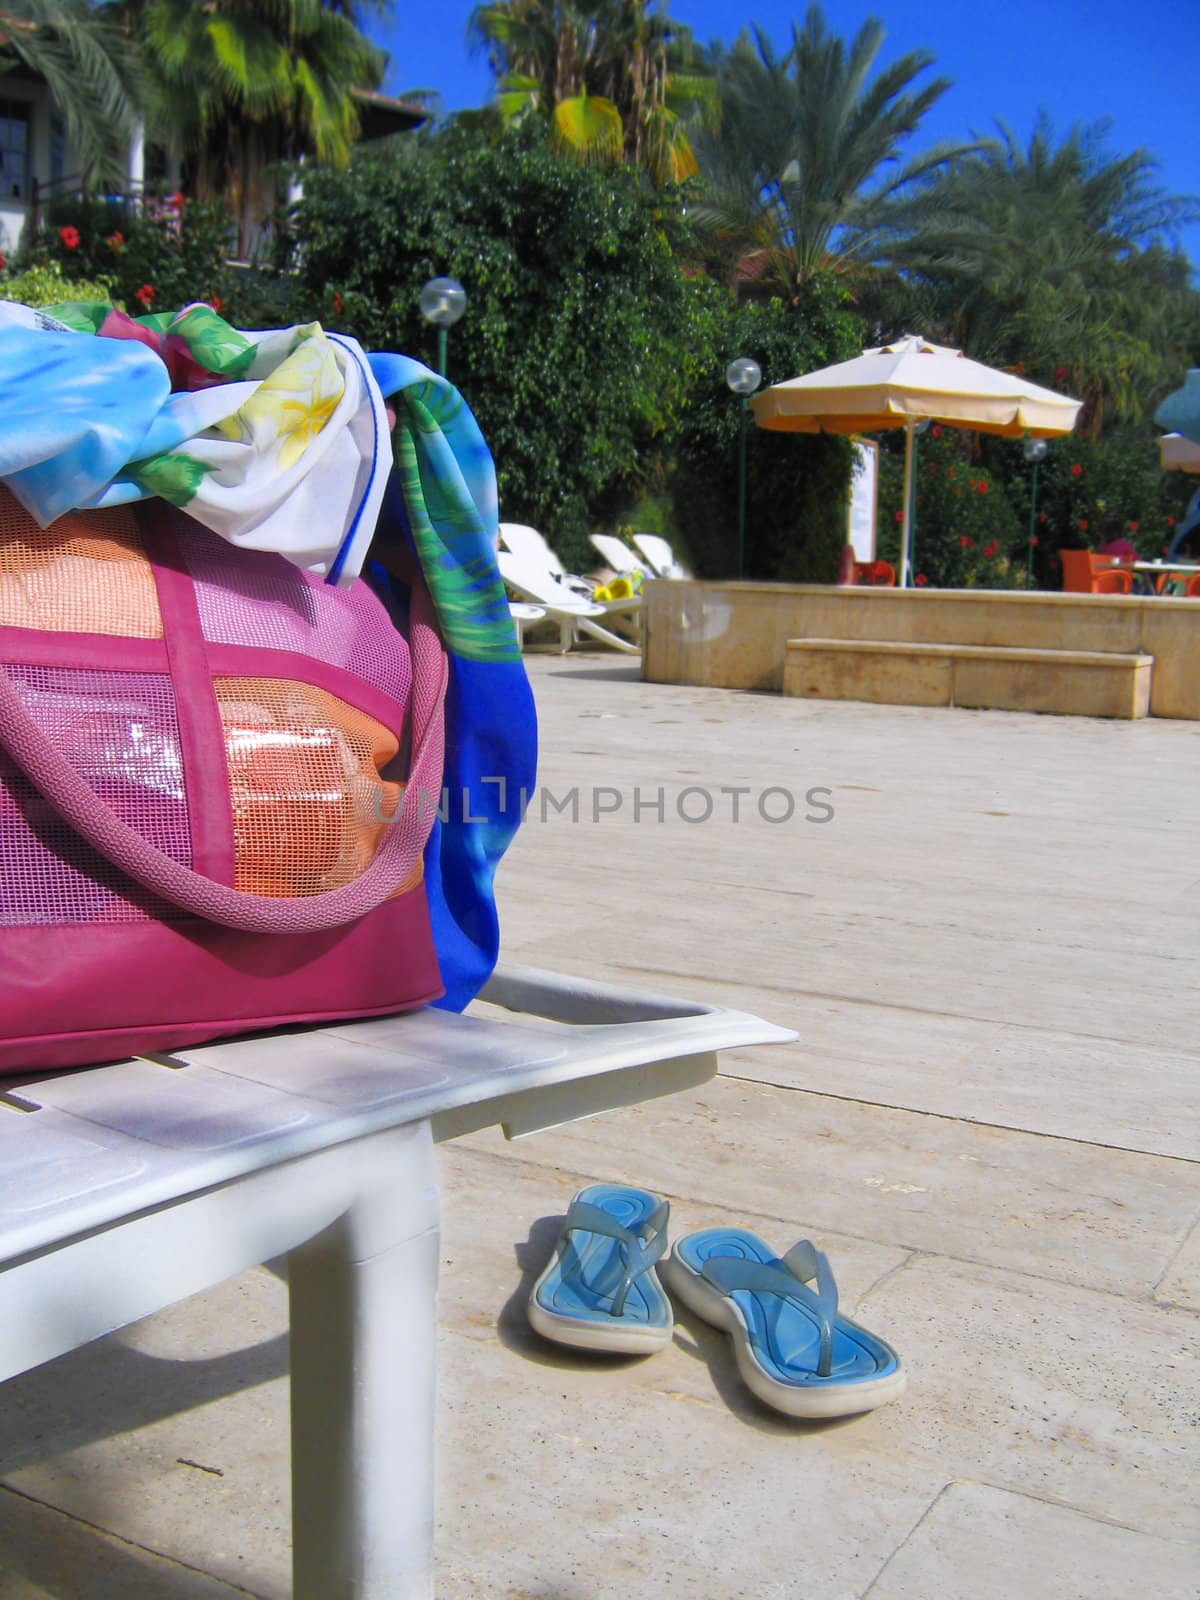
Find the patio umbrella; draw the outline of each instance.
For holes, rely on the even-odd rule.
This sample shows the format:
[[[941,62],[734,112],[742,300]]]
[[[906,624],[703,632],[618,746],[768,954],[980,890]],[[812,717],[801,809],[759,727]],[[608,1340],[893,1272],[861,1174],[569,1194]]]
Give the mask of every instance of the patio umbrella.
[[[887,346],[867,350],[855,359],[768,387],[750,401],[759,425],[772,430],[850,434],[903,427],[906,433],[904,505],[899,583],[904,587],[908,580],[915,430],[925,419],[1011,437],[1049,438],[1071,433],[1082,403],[965,357],[961,351],[936,345],[909,334]]]

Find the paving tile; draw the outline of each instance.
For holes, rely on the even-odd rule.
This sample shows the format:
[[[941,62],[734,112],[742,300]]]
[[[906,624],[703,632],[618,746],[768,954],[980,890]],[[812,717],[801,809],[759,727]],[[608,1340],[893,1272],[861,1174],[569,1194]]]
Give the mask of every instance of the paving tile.
[[[1128,1600],[1129,1595],[1150,1592],[1159,1600],[1195,1600],[1200,1574],[1200,1547],[1154,1537],[1022,1495],[977,1484],[951,1484],[867,1592],[866,1600],[930,1600],[931,1596],[970,1595],[973,1600],[1080,1600]]]
[[[699,1395],[693,1382],[678,1382],[677,1349],[641,1363],[659,1369],[654,1379],[628,1366],[538,1359],[487,1341],[450,1335],[443,1341],[440,1587],[447,1600],[590,1600],[619,1593],[647,1600],[663,1596],[727,1597],[805,1594],[821,1600],[859,1594],[945,1482],[938,1468],[890,1458],[872,1448],[862,1422],[805,1427],[764,1411],[739,1411]]]
[[[246,1600],[249,1591],[217,1582],[204,1574],[125,1543],[79,1521],[6,1490],[0,1489],[0,1595],[5,1600],[130,1600]]]
[[[1200,1511],[1193,1488],[1200,1477],[1200,1393],[1195,1379],[1200,1348],[1200,1319],[1192,1313],[938,1258],[916,1258],[866,1295],[859,1312],[867,1326],[883,1325],[910,1367],[909,1391],[901,1405],[882,1409],[871,1417],[879,1448],[891,1457],[941,1464],[948,1477],[978,1480],[1070,1506],[1079,1511],[1163,1539],[1200,1540]]]
[[[0,1416],[0,1475],[4,1483],[82,1520],[267,1600],[285,1600],[290,1594],[290,1515],[288,1394],[286,1380],[286,1289],[271,1273],[259,1270],[196,1296],[126,1330],[10,1381]]]
[[[542,723],[542,781],[558,793],[579,786],[582,816],[535,817],[520,834],[498,877],[505,944],[510,957],[727,1000],[799,1028],[801,1045],[755,1058],[766,1079],[948,1115],[1170,1155],[1200,1155],[1188,1094],[1197,1069],[1200,947],[1188,879],[1177,871],[1177,822],[1186,816],[1200,726],[1151,720],[1133,729],[1092,720],[804,703],[730,692],[645,685],[600,674],[604,668],[535,661],[531,670]],[[750,799],[736,826],[720,786],[831,788],[837,814],[829,825],[763,823]],[[680,821],[673,802],[685,784],[707,784],[720,799],[712,821],[696,827]],[[605,784],[624,794],[623,810],[592,824],[586,797]],[[666,821],[633,817],[633,789],[668,795]],[[1136,869],[1098,879],[1097,861],[1133,842]],[[569,910],[536,887],[552,880],[575,885]],[[630,906],[650,909],[631,936]],[[1155,817],[1145,816],[1146,786],[1156,793]]]
[[[1200,1312],[1200,1222],[1191,1231],[1156,1287],[1155,1298],[1161,1303],[1178,1305]]]
[[[1136,1296],[1148,1294],[1175,1257],[1200,1204],[1200,1174],[1191,1164],[721,1078],[695,1090],[508,1144],[492,1129],[462,1143],[512,1161],[567,1168],[725,1207],[785,1219],[792,1226],[958,1257]]]

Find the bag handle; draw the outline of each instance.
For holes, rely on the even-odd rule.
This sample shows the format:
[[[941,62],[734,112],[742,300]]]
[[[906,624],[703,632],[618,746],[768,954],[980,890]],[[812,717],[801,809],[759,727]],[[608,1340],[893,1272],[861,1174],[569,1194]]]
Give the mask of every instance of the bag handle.
[[[400,808],[370,864],[352,883],[312,896],[284,900],[245,893],[183,866],[133,830],[93,791],[31,717],[7,673],[0,671],[0,743],[23,773],[79,835],[122,872],[167,901],[203,919],[237,930],[259,933],[305,933],[337,928],[380,906],[407,880],[418,864],[433,821],[425,796],[440,796],[444,748],[443,706],[448,672],[446,657],[439,643],[440,677],[432,702],[418,690],[414,650],[413,713],[424,712],[424,728],[413,726],[414,750],[406,793],[419,796],[419,804]]]

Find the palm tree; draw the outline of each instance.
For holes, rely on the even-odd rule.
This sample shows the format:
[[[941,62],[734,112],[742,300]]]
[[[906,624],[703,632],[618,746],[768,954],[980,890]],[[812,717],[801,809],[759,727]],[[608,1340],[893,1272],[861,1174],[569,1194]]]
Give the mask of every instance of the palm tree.
[[[68,137],[78,156],[84,182],[119,182],[125,175],[129,140],[135,124],[140,93],[139,63],[115,21],[83,0],[2,0],[0,7],[0,74],[19,63],[44,79],[64,118]]]
[[[950,84],[942,77],[914,89],[915,81],[933,62],[925,51],[912,51],[870,78],[886,34],[880,21],[869,18],[848,47],[827,28],[820,4],[813,3],[786,53],[778,54],[760,28],[741,35],[731,49],[717,54],[720,121],[696,134],[694,142],[702,179],[701,196],[689,209],[713,260],[739,288],[758,281],[792,301],[817,272],[869,258],[882,234],[895,224],[919,181],[940,169],[964,147],[943,144],[902,163],[903,146]]]
[[[1156,183],[1154,162],[1144,149],[1116,158],[1106,150],[1107,124],[1074,128],[1058,143],[1044,114],[1024,148],[1003,125],[999,139],[956,161],[927,186],[921,226],[892,242],[886,256],[908,285],[935,303],[941,331],[982,360],[1021,364],[1044,381],[1067,384],[1087,401],[1088,426],[1097,435],[1108,409],[1136,418],[1152,394],[1188,363],[1187,335],[1196,329],[1195,297],[1183,259],[1168,247],[1177,227],[1200,217],[1200,200],[1169,195]]]
[[[310,155],[330,164],[346,165],[358,131],[358,115],[351,89],[375,87],[381,80],[386,57],[354,25],[363,7],[306,0],[132,0],[132,22],[142,40],[151,83],[150,124],[181,146],[193,165],[196,192],[202,196],[227,195],[239,222],[239,250],[244,253],[252,210],[262,201],[263,174],[270,166]]]
[[[582,161],[627,162],[643,167],[656,184],[680,183],[697,171],[685,126],[685,112],[707,93],[704,77],[698,70],[689,31],[671,22],[663,10],[651,10],[650,0],[600,0],[585,9],[568,0],[488,0],[474,10],[468,27],[477,45],[485,49],[498,82],[496,107],[507,121],[533,112],[549,119],[553,142],[562,152]]]

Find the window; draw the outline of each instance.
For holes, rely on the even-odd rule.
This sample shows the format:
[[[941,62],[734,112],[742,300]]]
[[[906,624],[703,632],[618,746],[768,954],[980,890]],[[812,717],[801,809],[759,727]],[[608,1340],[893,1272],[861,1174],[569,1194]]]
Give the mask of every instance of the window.
[[[0,201],[11,199],[27,199],[29,187],[29,105],[24,102],[0,99]]]

